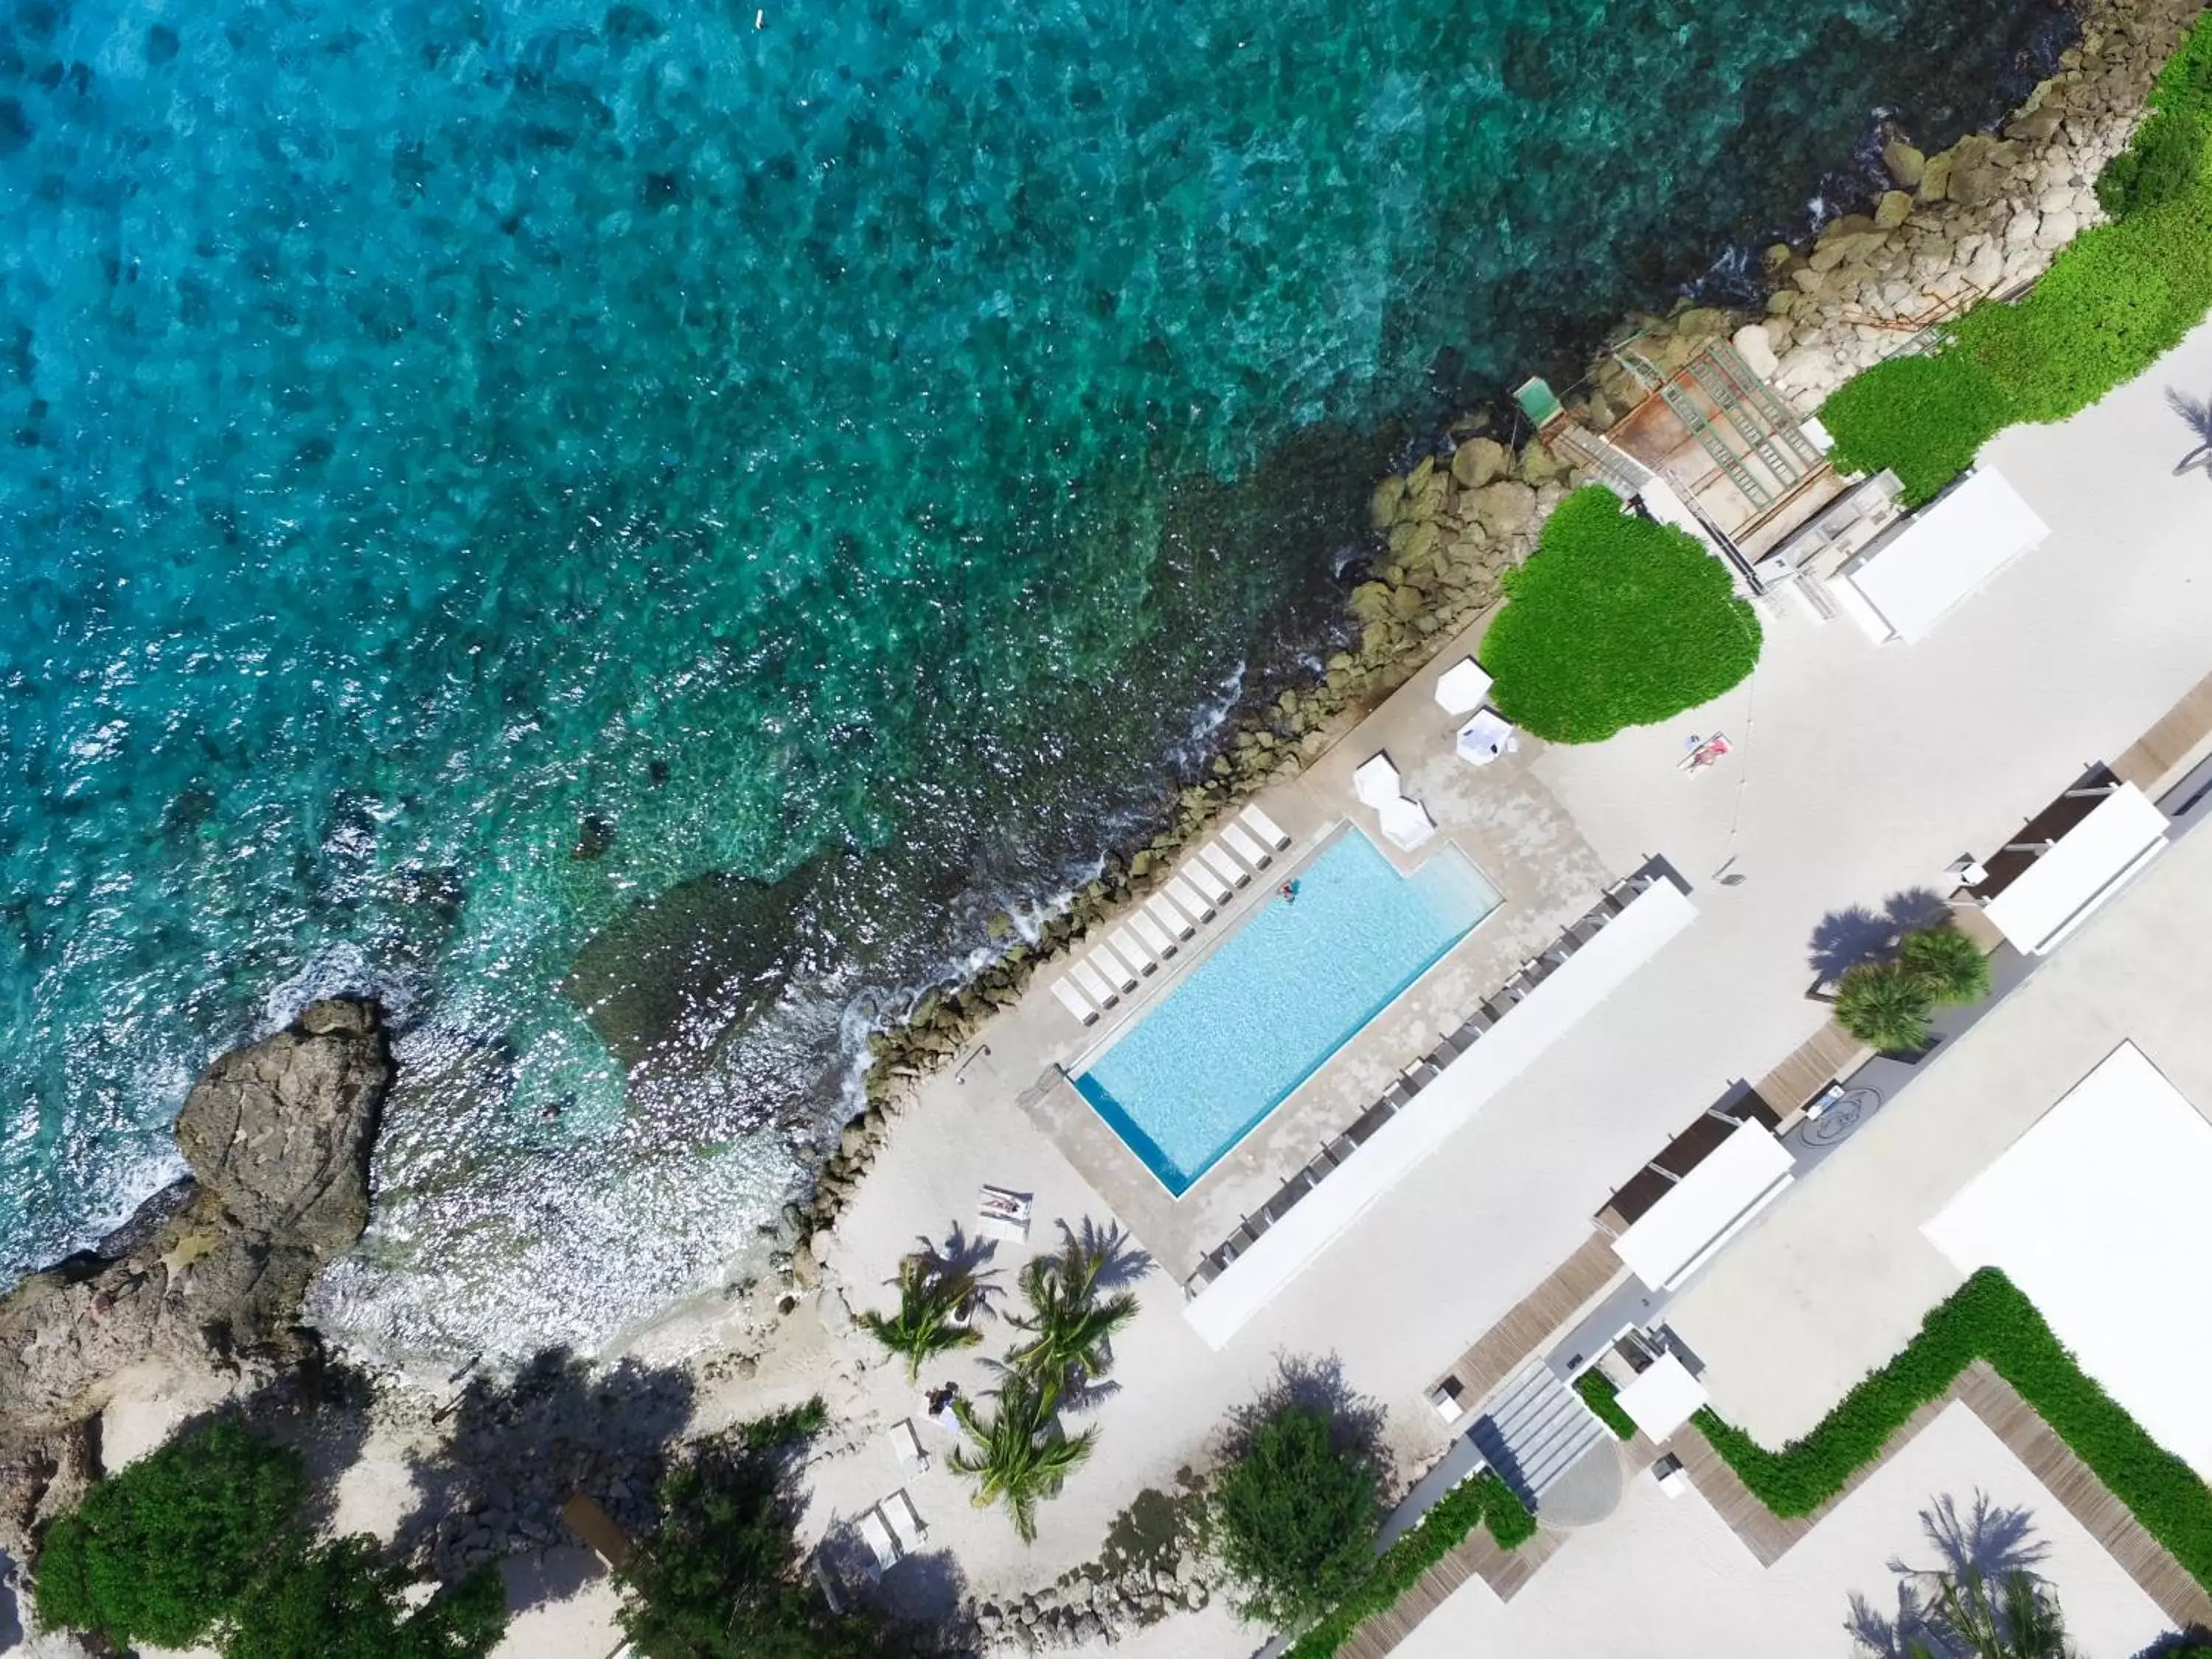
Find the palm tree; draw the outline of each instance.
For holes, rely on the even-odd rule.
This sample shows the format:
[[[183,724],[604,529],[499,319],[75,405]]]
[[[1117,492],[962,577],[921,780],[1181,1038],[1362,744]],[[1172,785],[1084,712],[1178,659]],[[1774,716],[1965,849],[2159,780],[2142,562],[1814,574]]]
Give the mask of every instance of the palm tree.
[[[2171,387],[2166,393],[2169,404],[2180,416],[2199,443],[2174,469],[2176,477],[2202,465],[2212,473],[2212,399],[2201,400],[2193,398]]]
[[[2068,1641],[2060,1609],[2046,1587],[2027,1571],[2015,1570],[2003,1574],[1996,1596],[1979,1573],[1969,1569],[1960,1579],[1942,1578],[1930,1620],[1975,1659],[2075,1659],[2075,1651]],[[1926,1642],[1915,1638],[1908,1650],[1909,1659],[1945,1659]]]
[[[1936,1004],[1963,1006],[1988,996],[1990,987],[1990,961],[1980,947],[1954,925],[1947,923],[1906,934],[1899,957],[1904,968],[1925,981]]]
[[[1095,1430],[1066,1438],[1054,1418],[1058,1390],[1028,1373],[1013,1370],[995,1394],[997,1410],[988,1422],[980,1418],[969,1400],[957,1396],[951,1404],[955,1417],[975,1448],[954,1449],[947,1460],[955,1470],[977,1477],[978,1486],[970,1501],[980,1510],[1003,1500],[1008,1509],[1018,1536],[1026,1544],[1036,1537],[1035,1510],[1038,1500],[1058,1494],[1067,1474],[1088,1458],[1095,1441]]]
[[[1019,1283],[1030,1312],[1006,1316],[1008,1324],[1030,1335],[1009,1353],[1009,1364],[1057,1396],[1062,1389],[1080,1389],[1104,1376],[1112,1364],[1111,1338],[1133,1318],[1139,1308],[1136,1296],[1126,1291],[1100,1299],[1097,1280],[1109,1259],[1106,1252],[1091,1248],[1071,1234],[1056,1255],[1033,1258],[1024,1268]]]
[[[908,1255],[902,1261],[895,1282],[900,1292],[897,1312],[889,1316],[872,1311],[860,1313],[857,1322],[888,1349],[908,1358],[909,1382],[918,1382],[921,1364],[933,1356],[978,1343],[981,1333],[957,1320],[976,1300],[979,1286],[975,1272],[928,1251]]]
[[[1846,971],[1839,983],[1834,1002],[1835,1018],[1849,1033],[1886,1054],[1911,1054],[1925,1047],[1929,1038],[1929,1022],[1936,999],[1924,979],[1895,963],[1863,963]]]

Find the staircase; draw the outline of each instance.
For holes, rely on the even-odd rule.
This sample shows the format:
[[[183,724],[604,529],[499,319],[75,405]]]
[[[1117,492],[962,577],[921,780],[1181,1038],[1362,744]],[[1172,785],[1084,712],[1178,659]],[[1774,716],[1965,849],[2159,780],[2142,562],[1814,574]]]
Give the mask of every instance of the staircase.
[[[1593,1446],[1608,1441],[1612,1435],[1581,1397],[1540,1359],[1530,1361],[1506,1381],[1492,1398],[1469,1436],[1492,1468],[1534,1508],[1540,1507],[1543,1492]]]

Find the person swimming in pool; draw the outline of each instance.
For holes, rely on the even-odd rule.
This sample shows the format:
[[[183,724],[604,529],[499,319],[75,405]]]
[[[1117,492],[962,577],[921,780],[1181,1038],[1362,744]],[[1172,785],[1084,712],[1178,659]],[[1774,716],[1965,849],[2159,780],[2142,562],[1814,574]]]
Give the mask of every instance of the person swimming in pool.
[[[1293,902],[1297,896],[1298,882],[1293,878],[1284,881],[1279,890],[1280,896],[1286,903]]]

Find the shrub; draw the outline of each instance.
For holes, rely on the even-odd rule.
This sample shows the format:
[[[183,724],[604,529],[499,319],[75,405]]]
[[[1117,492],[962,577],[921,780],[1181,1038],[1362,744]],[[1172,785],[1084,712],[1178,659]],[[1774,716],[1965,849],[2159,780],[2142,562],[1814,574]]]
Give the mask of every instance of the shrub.
[[[153,1453],[95,1484],[76,1510],[56,1520],[45,1540],[38,1562],[34,1606],[46,1628],[98,1632],[119,1646],[145,1642],[172,1648],[191,1647],[240,1600],[287,1529],[305,1489],[299,1456],[255,1438],[234,1419],[220,1419],[171,1440]]]
[[[1899,960],[1902,969],[1921,979],[1937,1005],[1966,1006],[1986,998],[1990,989],[1990,962],[1981,948],[1954,926],[1947,924],[1909,933],[1903,942]]]
[[[1941,1396],[1976,1358],[1985,1358],[2198,1583],[2212,1590],[2212,1489],[2183,1461],[2161,1447],[2081,1368],[2025,1295],[1996,1269],[1984,1267],[1928,1315],[1916,1337],[1887,1364],[1863,1379],[1808,1436],[1771,1452],[1707,1409],[1698,1413],[1694,1423],[1755,1496],[1780,1516],[1805,1516],[1837,1494],[1855,1472],[1878,1456],[1893,1434],[1923,1405]]]
[[[790,1446],[820,1425],[822,1410],[818,1401],[702,1443],[660,1486],[663,1525],[652,1540],[634,1552],[617,1577],[626,1595],[619,1615],[624,1635],[642,1659],[875,1659],[891,1651],[880,1626],[863,1612],[836,1616],[802,1583],[795,1524],[800,1504],[789,1482]]]
[[[1610,1379],[1595,1368],[1586,1370],[1575,1379],[1574,1387],[1594,1413],[1621,1440],[1633,1439],[1638,1427],[1617,1402],[1617,1389]]]
[[[1929,1022],[1936,1000],[1927,981],[1898,963],[1863,963],[1846,971],[1839,983],[1833,1005],[1835,1019],[1852,1036],[1886,1054],[1911,1054],[1925,1047],[1930,1036]]]
[[[1292,1403],[1283,1407],[1254,1429],[1217,1479],[1213,1500],[1214,1535],[1222,1562],[1241,1587],[1240,1612],[1286,1629],[1303,1626],[1346,1595],[1374,1564],[1373,1542],[1382,1518],[1379,1474],[1370,1455],[1337,1444],[1332,1413]]]
[[[504,1586],[495,1568],[481,1567],[410,1614],[403,1594],[412,1577],[405,1570],[380,1562],[375,1539],[357,1534],[304,1550],[291,1547],[274,1560],[238,1605],[222,1646],[224,1659],[480,1659],[498,1644],[507,1624]]]
[[[1282,1659],[1328,1659],[1366,1619],[1388,1609],[1431,1566],[1466,1538],[1496,1507],[1504,1510],[1508,1518],[1491,1525],[1493,1540],[1507,1549],[1516,1547],[1534,1530],[1534,1518],[1496,1474],[1486,1471],[1455,1487],[1427,1512],[1418,1525],[1403,1534],[1372,1562],[1361,1583],[1289,1649]]]
[[[2099,195],[2117,222],[2084,234],[2060,252],[2036,289],[2016,304],[1983,303],[1956,322],[1936,355],[1880,363],[1838,388],[1824,404],[1820,417],[1836,439],[1834,461],[1846,471],[1896,471],[1909,505],[1926,502],[1968,465],[1986,440],[2013,422],[2059,421],[2090,405],[2170,349],[2212,308],[2212,18],[2199,21],[2159,77],[2148,119],[2099,182]]]
[[[1480,654],[1495,679],[1493,695],[1499,711],[1537,735],[1565,743],[1599,742],[1626,726],[1657,722],[1713,699],[1741,681],[1756,664],[1762,638],[1751,607],[1735,595],[1729,569],[1686,532],[1628,514],[1611,490],[1591,485],[1570,495],[1547,520],[1537,553],[1504,579],[1508,602],[1486,632]]]

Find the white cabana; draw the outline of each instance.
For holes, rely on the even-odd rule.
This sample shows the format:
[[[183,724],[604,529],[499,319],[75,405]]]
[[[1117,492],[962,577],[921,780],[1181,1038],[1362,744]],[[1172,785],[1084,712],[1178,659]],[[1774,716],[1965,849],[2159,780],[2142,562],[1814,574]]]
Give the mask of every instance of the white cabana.
[[[1362,763],[1353,773],[1352,786],[1355,797],[1364,804],[1379,810],[1388,802],[1401,796],[1401,785],[1398,770],[1385,752],[1378,752]]]
[[[1436,833],[1437,824],[1424,805],[1408,798],[1398,795],[1382,803],[1378,811],[1382,831],[1386,838],[1402,850],[1411,850],[1425,842]]]
[[[1459,729],[1455,750],[1460,758],[1474,765],[1487,765],[1503,754],[1517,750],[1517,729],[1492,709],[1484,708]]]
[[[2204,1378],[2212,1375],[2212,1295],[2206,1291],[2203,1210],[2212,1185],[2212,1124],[2132,1042],[2123,1042],[1966,1186],[1922,1230],[1960,1273],[1994,1265],[2014,1280],[2084,1367],[2160,1443],[2212,1480],[2212,1420],[2203,1410]]]
[[[2124,782],[1984,906],[1984,913],[2016,948],[2033,956],[2048,952],[2079,926],[2133,875],[2168,846],[2169,821],[2136,785]]]
[[[1463,715],[1481,707],[1492,686],[1492,678],[1471,655],[1449,667],[1440,678],[1433,691],[1436,702],[1449,713]]]
[[[1618,1392],[1617,1404],[1652,1442],[1662,1442],[1687,1422],[1694,1413],[1708,1403],[1706,1391],[1674,1352],[1666,1352]]]
[[[1614,1253],[1649,1286],[1660,1290],[1674,1290],[1793,1182],[1791,1154],[1762,1123],[1744,1122],[1613,1242]]]
[[[1917,641],[1923,637],[1955,606],[1981,587],[2014,557],[2041,543],[2049,529],[2000,472],[1985,465],[1933,504],[1901,524],[1843,566],[1828,584],[1845,608],[1875,640]]]

